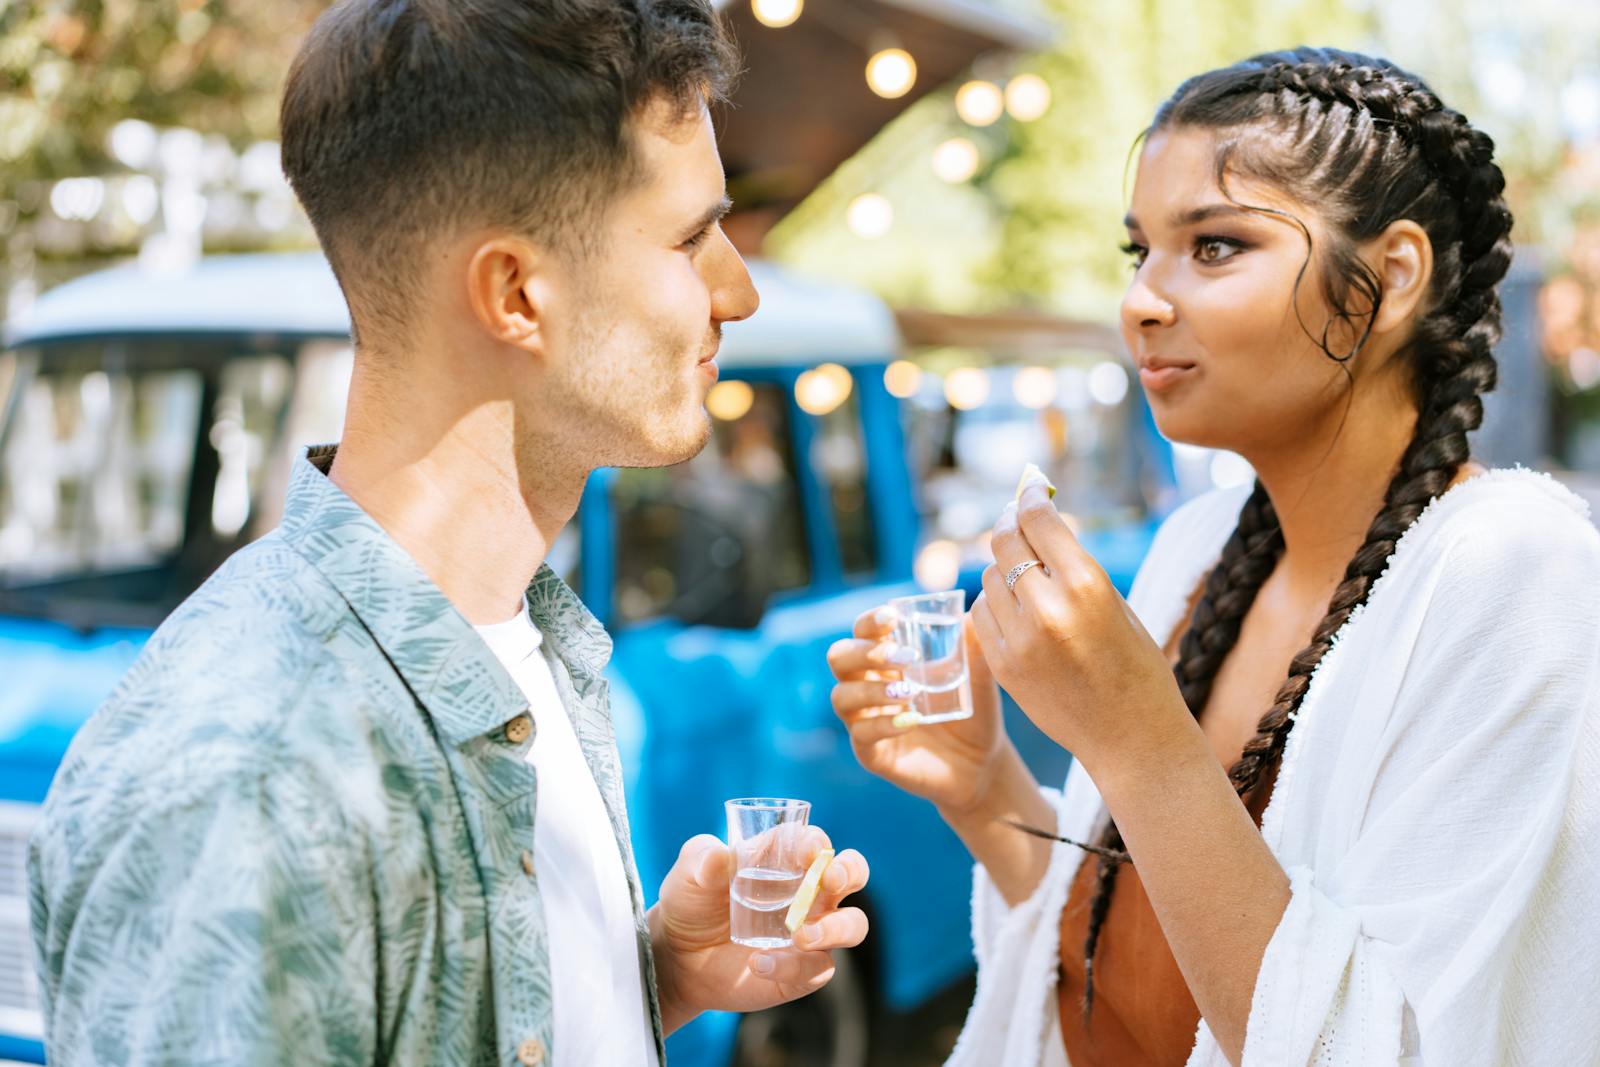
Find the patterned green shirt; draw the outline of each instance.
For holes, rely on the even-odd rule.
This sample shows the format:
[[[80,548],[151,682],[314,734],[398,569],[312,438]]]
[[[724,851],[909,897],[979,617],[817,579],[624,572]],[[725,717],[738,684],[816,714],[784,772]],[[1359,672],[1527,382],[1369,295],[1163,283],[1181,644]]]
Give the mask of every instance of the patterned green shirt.
[[[532,854],[538,795],[528,706],[519,688],[469,624],[404,551],[325,475],[334,450],[326,446],[296,463],[281,527],[235,555],[163,624],[118,688],[75,738],[50,791],[30,846],[31,921],[47,1023],[47,1050],[52,1064],[183,1065],[311,1064],[530,1065],[555,1060],[546,925]],[[609,812],[633,894],[641,965],[662,1060],[660,1015],[642,897],[631,850],[603,668],[611,652],[610,638],[548,566],[528,589],[532,615],[553,653],[553,673]]]

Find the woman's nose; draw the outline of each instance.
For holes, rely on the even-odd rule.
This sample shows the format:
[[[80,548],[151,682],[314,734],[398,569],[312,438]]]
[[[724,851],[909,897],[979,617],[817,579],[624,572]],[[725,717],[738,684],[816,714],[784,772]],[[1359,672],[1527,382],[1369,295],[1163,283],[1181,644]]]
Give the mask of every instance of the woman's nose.
[[[1145,278],[1142,268],[1126,292],[1121,305],[1121,316],[1125,327],[1134,330],[1171,326],[1176,321],[1176,311],[1174,305],[1158,293]]]

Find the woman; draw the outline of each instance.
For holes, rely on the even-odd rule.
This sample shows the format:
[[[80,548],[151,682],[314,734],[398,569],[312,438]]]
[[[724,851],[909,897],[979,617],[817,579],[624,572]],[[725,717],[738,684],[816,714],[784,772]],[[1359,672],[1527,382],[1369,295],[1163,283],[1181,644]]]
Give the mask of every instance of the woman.
[[[1143,144],[1127,223],[1134,274],[1122,307],[1122,329],[1160,429],[1173,440],[1240,452],[1257,470],[1255,486],[1198,498],[1163,524],[1126,604],[1062,523],[1036,480],[995,525],[994,554],[967,628],[977,714],[955,725],[894,727],[908,695],[881,611],[830,651],[837,707],[865,768],[935,803],[978,860],[973,891],[978,993],[952,1063],[986,1065],[1600,1063],[1600,760],[1600,539],[1580,502],[1547,478],[1522,470],[1486,472],[1469,458],[1467,434],[1479,426],[1501,320],[1495,288],[1511,261],[1510,222],[1490,139],[1387,61],[1304,48],[1260,57],[1188,80],[1158,112]],[[996,678],[1034,723],[1077,757],[1063,791],[1040,789],[1002,731]]]

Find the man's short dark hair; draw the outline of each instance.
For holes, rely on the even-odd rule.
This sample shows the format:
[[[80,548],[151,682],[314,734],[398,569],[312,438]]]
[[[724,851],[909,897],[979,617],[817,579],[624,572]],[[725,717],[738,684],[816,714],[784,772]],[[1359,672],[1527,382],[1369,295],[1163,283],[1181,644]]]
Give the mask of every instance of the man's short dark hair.
[[[290,70],[281,110],[282,164],[323,245],[367,340],[395,341],[420,288],[419,262],[428,242],[442,234],[476,226],[505,226],[567,253],[584,251],[584,234],[605,206],[641,179],[628,132],[629,119],[660,98],[689,116],[705,102],[724,100],[734,69],[733,48],[708,0],[341,0],[318,19]]]

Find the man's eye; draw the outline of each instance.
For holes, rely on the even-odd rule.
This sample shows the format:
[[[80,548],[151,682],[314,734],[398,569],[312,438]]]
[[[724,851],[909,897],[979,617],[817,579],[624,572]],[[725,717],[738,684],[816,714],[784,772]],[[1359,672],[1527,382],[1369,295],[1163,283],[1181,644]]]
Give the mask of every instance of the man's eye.
[[[709,226],[684,242],[682,247],[690,251],[698,250],[709,238],[715,230],[715,224]]]

